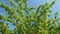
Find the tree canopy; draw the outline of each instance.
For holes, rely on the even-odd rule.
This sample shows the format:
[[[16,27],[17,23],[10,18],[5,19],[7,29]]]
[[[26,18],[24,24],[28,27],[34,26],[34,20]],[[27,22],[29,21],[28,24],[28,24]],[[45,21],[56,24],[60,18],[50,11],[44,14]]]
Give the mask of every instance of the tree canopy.
[[[9,0],[11,6],[6,5],[3,1],[0,5],[0,7],[1,7],[5,9],[8,14],[7,15],[7,16],[0,15],[0,32],[3,34],[59,34],[60,32],[60,28],[59,30],[60,27],[55,24],[59,22],[58,21],[60,20],[60,18],[57,17],[58,13],[59,12],[56,12],[54,18],[50,18],[52,10],[49,9],[52,8],[56,1],[57,0],[55,0],[51,3],[47,2],[46,3],[41,5],[36,8],[33,7],[29,8],[28,5],[28,0]],[[7,22],[13,23],[12,24],[15,26],[17,27],[13,29],[15,30],[10,30]],[[36,9],[36,13],[35,11]],[[12,8],[13,7],[15,8]]]

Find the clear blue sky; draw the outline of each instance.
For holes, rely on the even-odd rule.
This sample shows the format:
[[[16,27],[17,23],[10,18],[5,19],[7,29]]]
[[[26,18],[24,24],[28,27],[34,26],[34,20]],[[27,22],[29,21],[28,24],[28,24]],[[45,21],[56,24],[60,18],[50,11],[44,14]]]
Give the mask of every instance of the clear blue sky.
[[[46,3],[44,2],[48,2],[45,0],[30,0],[28,1],[29,5],[28,3],[29,7],[36,7],[40,5]],[[57,0],[55,5],[51,8],[52,12],[52,16],[51,17],[53,18],[56,11],[58,11],[59,15],[60,13],[60,0]],[[7,12],[2,8],[0,8],[0,14],[1,12],[4,16]],[[9,5],[9,1],[7,0],[0,0],[0,4],[1,2],[5,2],[8,6]],[[9,26],[11,26],[10,29],[13,30],[14,26],[13,27],[11,23]],[[52,0],[48,0],[51,2],[52,2]],[[60,15],[57,16],[60,17]]]

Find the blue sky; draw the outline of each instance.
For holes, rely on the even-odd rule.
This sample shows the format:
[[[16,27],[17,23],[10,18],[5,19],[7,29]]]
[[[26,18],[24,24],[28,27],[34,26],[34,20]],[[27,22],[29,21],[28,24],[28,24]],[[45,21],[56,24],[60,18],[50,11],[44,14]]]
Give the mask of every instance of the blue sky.
[[[50,2],[48,1],[52,2],[52,0],[47,0],[49,1],[43,0],[29,0],[29,6],[32,7],[32,6],[36,7],[40,5],[45,3],[46,2]],[[51,8],[52,12],[52,16],[51,17],[53,18],[56,11],[58,12],[58,17],[60,17],[60,0],[57,0],[55,5]]]
[[[46,2],[48,1],[46,0],[29,0],[28,2],[28,6],[31,7],[36,7],[40,5],[45,3]],[[51,17],[53,18],[56,11],[58,11],[58,17],[60,17],[60,0],[57,0],[55,5],[51,8],[52,12],[52,16]],[[0,13],[4,15],[7,13],[3,8],[0,8]],[[9,1],[7,0],[0,0],[0,4],[1,2],[5,2],[8,6],[9,5]],[[8,25],[12,27],[9,28],[12,30],[13,28],[12,24]],[[52,2],[52,0],[48,0],[51,2]]]

